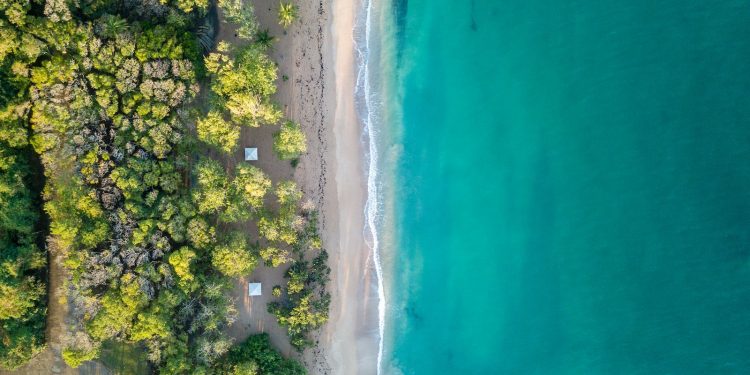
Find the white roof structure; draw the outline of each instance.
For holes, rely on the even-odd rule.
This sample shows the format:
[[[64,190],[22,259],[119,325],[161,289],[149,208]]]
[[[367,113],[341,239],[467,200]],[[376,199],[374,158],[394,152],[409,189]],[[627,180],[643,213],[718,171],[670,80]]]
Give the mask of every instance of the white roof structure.
[[[248,286],[248,295],[251,296],[260,296],[262,295],[261,290],[261,283],[249,283]]]
[[[258,152],[257,148],[245,148],[245,160],[248,161],[254,161],[258,160]]]

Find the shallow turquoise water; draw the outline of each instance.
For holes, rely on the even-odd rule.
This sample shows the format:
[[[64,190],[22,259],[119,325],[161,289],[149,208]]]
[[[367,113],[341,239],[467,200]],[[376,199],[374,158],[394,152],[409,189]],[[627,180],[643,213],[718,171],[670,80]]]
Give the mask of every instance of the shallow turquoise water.
[[[398,35],[397,74],[391,76],[399,94],[389,106],[399,117],[382,126],[401,129],[380,141],[385,149],[400,149],[385,199],[394,203],[390,243],[386,244],[388,297],[385,372],[419,374],[750,374],[750,3],[743,1],[632,0],[628,1],[452,0],[406,0],[390,5]]]

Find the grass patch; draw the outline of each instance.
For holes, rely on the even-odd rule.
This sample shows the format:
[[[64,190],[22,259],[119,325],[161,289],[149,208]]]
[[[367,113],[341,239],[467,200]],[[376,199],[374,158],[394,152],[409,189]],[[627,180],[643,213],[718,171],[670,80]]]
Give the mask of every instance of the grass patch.
[[[146,354],[144,349],[139,345],[130,344],[121,342],[111,341],[107,341],[102,345],[100,362],[115,374],[130,375],[147,375],[151,373]]]

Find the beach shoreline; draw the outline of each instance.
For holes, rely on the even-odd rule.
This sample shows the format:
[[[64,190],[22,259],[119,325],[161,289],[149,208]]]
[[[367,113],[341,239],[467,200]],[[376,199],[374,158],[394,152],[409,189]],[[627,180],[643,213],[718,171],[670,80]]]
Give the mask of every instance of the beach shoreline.
[[[330,320],[323,332],[325,339],[320,342],[334,374],[375,374],[379,339],[378,332],[378,299],[372,251],[365,241],[365,206],[367,198],[366,161],[366,146],[363,140],[363,128],[355,107],[355,89],[357,73],[354,40],[355,24],[360,6],[359,2],[333,0],[330,4],[332,15],[326,53],[331,61],[329,77],[333,78],[334,88],[328,101],[333,114],[333,140],[335,147],[329,176],[336,188],[335,200],[327,204],[328,217],[333,218],[326,229],[332,274],[330,286],[332,297]]]

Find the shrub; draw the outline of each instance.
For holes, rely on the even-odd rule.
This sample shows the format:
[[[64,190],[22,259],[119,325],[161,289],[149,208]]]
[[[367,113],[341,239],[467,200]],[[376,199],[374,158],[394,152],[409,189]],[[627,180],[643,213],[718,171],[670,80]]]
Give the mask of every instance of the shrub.
[[[280,131],[274,133],[274,150],[279,158],[283,160],[290,160],[298,158],[302,153],[306,152],[306,139],[305,135],[301,129],[300,125],[291,121],[286,121],[281,127]]]

